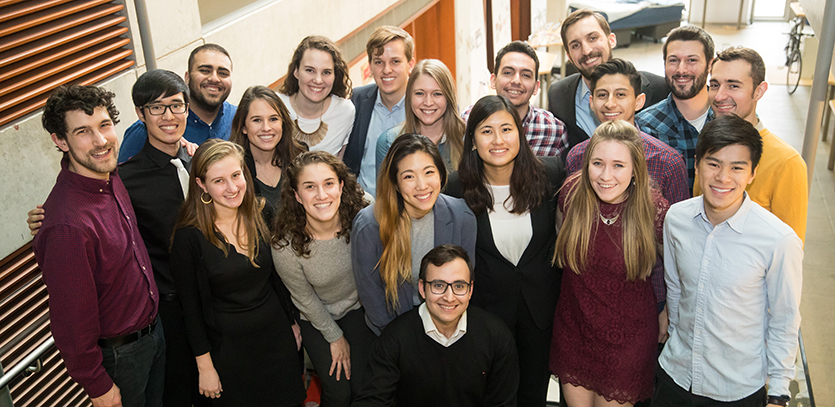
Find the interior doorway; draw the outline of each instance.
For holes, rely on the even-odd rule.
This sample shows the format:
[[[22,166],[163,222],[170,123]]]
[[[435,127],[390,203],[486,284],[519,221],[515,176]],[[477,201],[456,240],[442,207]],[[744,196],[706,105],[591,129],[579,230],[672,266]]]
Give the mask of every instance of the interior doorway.
[[[787,18],[787,14],[789,2],[794,0],[753,0],[752,19],[755,21],[785,21]]]

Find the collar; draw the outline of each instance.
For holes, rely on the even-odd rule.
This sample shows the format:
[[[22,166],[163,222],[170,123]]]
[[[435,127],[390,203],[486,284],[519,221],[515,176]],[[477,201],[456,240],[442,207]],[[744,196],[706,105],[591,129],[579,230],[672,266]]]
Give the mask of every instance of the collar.
[[[150,143],[149,139],[146,139],[142,152],[148,156],[148,158],[160,168],[163,168],[168,165],[174,165],[169,162],[174,158],[180,158],[187,170],[189,167],[191,157],[188,156],[186,148],[181,145],[179,149],[176,157],[171,156],[159,150]]]
[[[748,195],[747,191],[743,191],[743,202],[739,209],[732,216],[722,223],[727,223],[730,228],[740,234],[742,234],[744,230],[745,221],[752,208],[752,202]],[[711,224],[704,209],[704,196],[701,195],[697,198],[700,199],[700,204],[696,205],[694,217],[701,217],[706,223]]]
[[[391,110],[388,109],[382,101],[379,89],[377,89],[375,102],[375,106],[378,106],[390,111],[391,112],[404,108],[405,100],[405,95],[393,106]]]
[[[584,97],[588,94],[590,94],[590,90],[586,84],[581,74],[580,76],[580,82],[578,87],[578,91],[580,95]]]
[[[432,320],[424,301],[418,308],[418,312],[424,328],[424,332],[431,338],[437,341],[446,347],[454,340],[456,340],[467,333],[467,311],[465,310],[458,322],[458,326],[452,336],[448,338],[439,331]],[[441,342],[442,339],[445,342]]]
[[[757,117],[758,120],[756,125],[755,126],[755,127],[758,132],[761,132],[766,129],[765,128],[763,122]]]
[[[76,173],[68,169],[69,158],[65,157],[61,159],[61,170],[58,176],[58,182],[67,182],[71,187],[79,189],[86,192],[98,194],[112,194],[112,184],[111,180],[118,175],[118,167],[111,172],[109,178],[105,180],[90,178]]]
[[[228,102],[224,101],[220,106],[217,114],[213,122],[214,123],[209,124],[205,123],[190,107],[188,110],[188,122],[195,122],[209,126],[215,123],[220,123],[220,119],[222,118],[227,107]]]

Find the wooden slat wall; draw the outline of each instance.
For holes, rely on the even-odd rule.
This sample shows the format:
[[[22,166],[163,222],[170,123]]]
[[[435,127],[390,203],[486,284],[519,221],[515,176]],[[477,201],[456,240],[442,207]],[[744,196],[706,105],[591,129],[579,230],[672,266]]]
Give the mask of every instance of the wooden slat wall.
[[[60,85],[71,83],[90,85],[122,71],[134,65],[133,53],[129,38],[124,5],[111,0],[0,0],[0,126],[6,125],[23,116],[42,108],[50,93]]]
[[[0,262],[0,362],[7,371],[19,363],[50,337],[48,307],[48,296],[30,244],[26,245]],[[15,406],[89,406],[90,402],[83,390],[69,376],[57,348],[53,346],[41,358],[43,366],[41,371],[30,376],[19,375],[8,385]]]

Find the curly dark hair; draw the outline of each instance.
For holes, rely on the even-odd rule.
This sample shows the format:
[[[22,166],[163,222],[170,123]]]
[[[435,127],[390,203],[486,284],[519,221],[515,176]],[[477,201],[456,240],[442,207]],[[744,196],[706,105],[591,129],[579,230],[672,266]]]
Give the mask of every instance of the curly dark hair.
[[[289,64],[286,78],[279,92],[288,96],[292,96],[299,91],[299,83],[294,74],[296,70],[300,68],[301,62],[305,51],[312,49],[322,51],[331,55],[334,66],[334,81],[331,92],[328,96],[335,95],[345,99],[350,98],[352,90],[352,83],[348,73],[349,69],[337,45],[327,38],[322,36],[308,36],[303,39],[294,52]]]
[[[115,94],[102,88],[94,86],[68,85],[62,85],[55,90],[47,100],[42,117],[42,127],[51,134],[55,134],[60,139],[65,140],[67,136],[66,113],[69,111],[80,110],[88,115],[92,115],[96,107],[104,107],[115,125],[119,123],[118,117],[119,113],[113,101]]]
[[[313,238],[307,230],[307,217],[304,207],[296,200],[295,195],[298,191],[300,175],[307,166],[315,164],[324,164],[329,166],[343,185],[340,205],[338,211],[341,226],[341,230],[337,233],[336,237],[345,237],[346,241],[350,243],[350,234],[353,221],[358,212],[369,204],[364,198],[364,191],[348,168],[340,159],[329,153],[322,151],[312,151],[299,154],[285,170],[284,174],[286,178],[282,187],[281,205],[273,226],[272,244],[276,247],[285,247],[290,244],[298,256],[308,257],[310,253],[309,245]]]

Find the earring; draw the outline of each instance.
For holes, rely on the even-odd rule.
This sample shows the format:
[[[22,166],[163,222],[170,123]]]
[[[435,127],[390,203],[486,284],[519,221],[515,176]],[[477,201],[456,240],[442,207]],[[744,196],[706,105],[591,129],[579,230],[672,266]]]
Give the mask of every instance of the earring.
[[[477,149],[477,148],[474,144],[471,151],[476,151]]]
[[[208,200],[207,201],[204,197],[205,195],[209,195],[205,192],[204,191],[201,195],[200,199],[202,203],[207,204],[214,202],[210,194]]]

